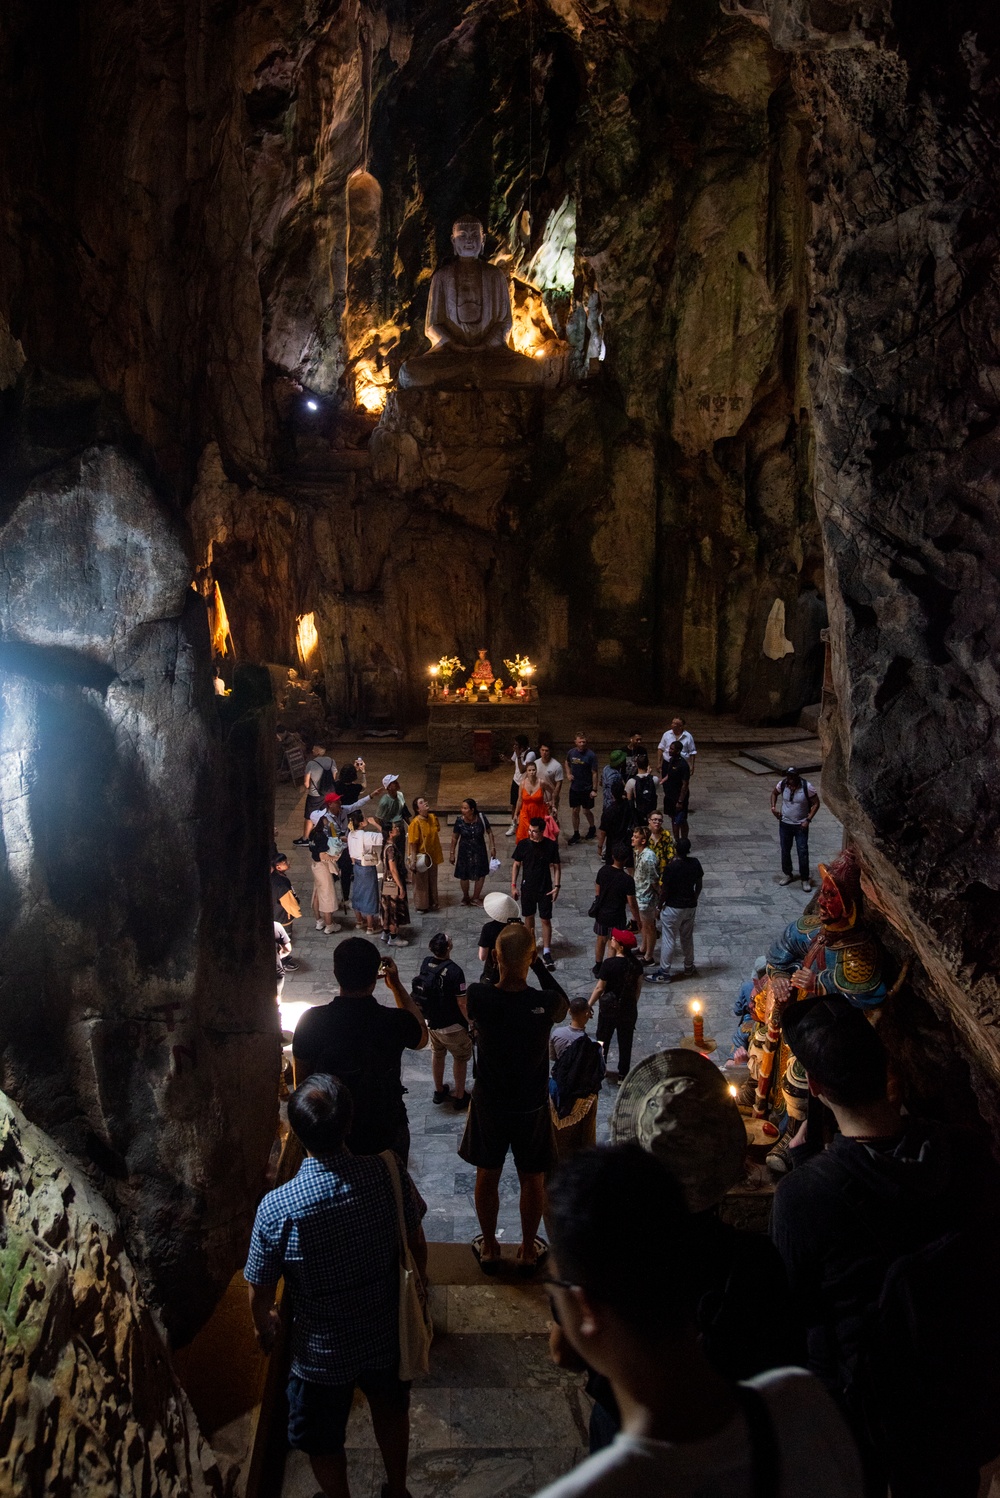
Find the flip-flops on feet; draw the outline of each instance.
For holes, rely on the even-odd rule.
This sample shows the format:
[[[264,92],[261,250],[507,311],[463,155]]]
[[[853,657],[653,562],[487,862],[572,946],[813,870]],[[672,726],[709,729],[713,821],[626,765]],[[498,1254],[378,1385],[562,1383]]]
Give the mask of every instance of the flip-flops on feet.
[[[519,1248],[517,1262],[517,1273],[523,1278],[530,1278],[543,1266],[548,1257],[549,1247],[544,1239],[536,1237],[533,1244],[534,1256],[530,1261],[523,1258]]]
[[[483,1273],[490,1276],[497,1275],[501,1265],[501,1257],[499,1252],[496,1257],[484,1258],[483,1253],[484,1240],[482,1234],[472,1241],[470,1246],[473,1253],[476,1258]]]

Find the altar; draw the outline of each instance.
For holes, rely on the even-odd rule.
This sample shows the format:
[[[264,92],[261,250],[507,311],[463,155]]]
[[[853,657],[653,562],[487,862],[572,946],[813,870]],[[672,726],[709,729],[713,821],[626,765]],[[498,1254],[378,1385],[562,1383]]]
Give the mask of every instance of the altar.
[[[490,768],[474,754],[474,735],[488,732],[491,737],[493,763],[510,755],[513,738],[518,733],[525,734],[532,745],[537,745],[539,728],[538,695],[533,687],[521,697],[505,696],[498,698],[477,692],[471,702],[465,694],[433,695],[428,696],[428,760],[437,763],[463,762],[476,763],[476,768]]]

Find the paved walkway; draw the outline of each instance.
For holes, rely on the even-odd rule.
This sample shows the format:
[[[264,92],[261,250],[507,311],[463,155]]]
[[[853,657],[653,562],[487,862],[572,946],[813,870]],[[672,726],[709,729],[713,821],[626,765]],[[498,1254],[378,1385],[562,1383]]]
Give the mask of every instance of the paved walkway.
[[[780,888],[777,824],[769,812],[770,777],[754,776],[730,764],[727,749],[701,748],[692,786],[690,828],[694,852],[707,872],[695,930],[695,949],[700,978],[690,982],[643,987],[632,1059],[675,1045],[690,1030],[689,1003],[695,997],[704,1002],[707,1034],[719,1038],[718,1060],[726,1057],[733,1025],[731,1005],[739,985],[776,934],[799,913],[809,898],[797,884]],[[437,1242],[469,1242],[478,1232],[473,1203],[474,1171],[455,1154],[465,1117],[432,1104],[429,1051],[405,1059],[403,1072],[412,1137],[410,1169],[428,1204],[427,1238]],[[563,843],[563,881],[555,925],[563,940],[554,946],[557,977],[569,995],[591,993],[594,936],[586,912],[592,898],[597,862],[594,842],[569,848]],[[454,941],[454,957],[471,981],[479,976],[478,935],[485,918],[482,910],[461,907],[459,886],[445,865],[441,877],[443,911],[435,916],[416,916],[410,946],[396,954],[403,980],[409,984],[435,931],[445,929]],[[342,937],[323,937],[305,917],[292,937],[301,969],[285,981],[284,1002],[324,1003],[336,990],[332,975],[332,950]],[[312,894],[308,850],[290,846],[299,829],[292,788],[279,787],[277,812],[278,844],[291,855],[291,875],[305,909]],[[399,747],[364,745],[370,784],[377,785],[386,771],[405,772],[404,789],[409,799],[424,787],[426,774],[412,746]],[[834,857],[841,847],[841,827],[824,806],[810,829],[813,866]],[[501,1185],[500,1229],[507,1242],[518,1239],[516,1175],[509,1161]],[[509,890],[511,841],[503,836],[507,820],[497,816],[494,825],[503,866],[485,888]],[[598,1138],[605,1138],[616,1088],[605,1085],[599,1112]],[[353,758],[359,746],[337,745],[337,760]],[[476,774],[469,769],[469,790],[475,795]],[[618,1055],[612,1044],[611,1066]]]

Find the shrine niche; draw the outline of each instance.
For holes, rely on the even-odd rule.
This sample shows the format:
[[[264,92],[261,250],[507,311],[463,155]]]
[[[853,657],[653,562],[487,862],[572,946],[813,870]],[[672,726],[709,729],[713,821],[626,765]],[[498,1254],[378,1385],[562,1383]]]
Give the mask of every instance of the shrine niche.
[[[478,769],[490,769],[508,749],[514,734],[524,733],[533,744],[539,732],[538,690],[534,680],[536,669],[528,657],[518,654],[503,663],[508,678],[506,686],[494,671],[485,648],[478,648],[476,661],[467,679],[461,680],[465,668],[457,657],[443,657],[428,667],[428,753],[431,760],[441,763],[469,761]]]

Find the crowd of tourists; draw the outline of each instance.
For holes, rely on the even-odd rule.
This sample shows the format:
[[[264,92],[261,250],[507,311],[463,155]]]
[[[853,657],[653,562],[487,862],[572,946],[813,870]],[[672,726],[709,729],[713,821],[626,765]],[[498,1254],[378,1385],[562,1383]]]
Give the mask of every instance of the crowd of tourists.
[[[312,876],[316,925],[326,933],[350,904],[358,930],[332,952],[338,996],[305,1012],[293,1035],[294,1082],[287,1118],[307,1157],[296,1176],[261,1201],[245,1272],[261,1346],[270,1349],[277,1333],[276,1287],[284,1277],[291,1325],[289,1444],[307,1454],[323,1494],[347,1495],[345,1433],[355,1389],[367,1398],[386,1473],[385,1498],[405,1498],[413,1362],[408,1291],[426,1280],[425,1206],[407,1170],[410,1135],[401,1071],[404,1052],[430,1049],[434,1104],[465,1115],[457,1153],[474,1168],[478,1233],[471,1246],[483,1275],[543,1276],[551,1307],[553,1361],[580,1373],[592,1398],[589,1458],[545,1490],[545,1498],[759,1495],[800,1498],[974,1498],[994,1380],[975,1399],[957,1369],[969,1355],[943,1286],[976,1286],[975,1236],[995,1213],[995,1173],[969,1140],[899,1109],[880,1037],[861,1011],[841,998],[804,998],[786,1012],[784,1031],[829,1122],[828,1137],[796,1136],[791,1170],[776,1189],[769,1239],[727,1226],[718,1205],[743,1168],[744,1143],[719,1145],[736,1109],[718,1068],[693,1052],[660,1052],[632,1067],[633,1034],[641,985],[694,975],[693,924],[704,874],[687,837],[695,743],[679,719],[658,744],[657,771],[636,734],[601,767],[582,734],[561,763],[548,743],[513,745],[511,890],[487,893],[478,950],[482,971],[469,982],[444,931],[434,933],[410,989],[402,981],[391,949],[405,944],[410,886],[419,910],[439,908],[440,824],[422,796],[407,805],[397,775],[386,774],[373,807],[362,760],[341,772],[319,744],[306,768],[306,818],[299,841],[326,870]],[[590,912],[595,938],[593,991],[569,998],[554,974],[552,915],[561,887],[560,843],[593,840],[601,858]],[[448,849],[464,903],[476,903],[497,856],[494,830],[473,799],[464,801]],[[782,882],[791,882],[791,847],[808,888],[808,827],[819,805],[815,789],[792,769],[773,788],[772,810],[781,823]],[[501,1172],[511,1156],[519,1181],[520,1244],[505,1262],[497,1230]],[[617,1039],[619,1091],[609,1145],[596,1146],[596,1097]],[[887,1294],[901,1279],[908,1295],[932,1295],[934,1339]],[[276,924],[284,939],[296,903],[279,855],[272,874]],[[900,1268],[947,1243],[953,1275],[905,1275]],[[569,826],[561,824],[563,786],[568,787]]]

